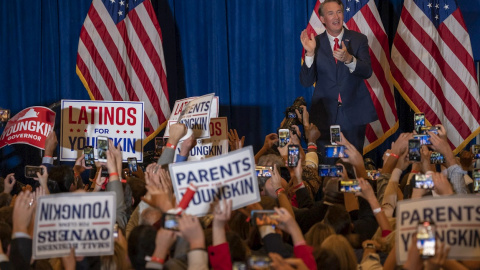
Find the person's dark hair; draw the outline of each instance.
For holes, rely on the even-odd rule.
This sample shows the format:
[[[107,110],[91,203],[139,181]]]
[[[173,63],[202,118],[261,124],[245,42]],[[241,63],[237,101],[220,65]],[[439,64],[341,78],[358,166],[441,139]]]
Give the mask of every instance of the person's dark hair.
[[[74,174],[72,168],[66,165],[58,165],[60,166],[55,166],[50,169],[49,174],[49,178],[57,183],[61,192],[69,192],[70,188],[70,187],[74,182]]]
[[[0,207],[7,206],[9,206],[11,202],[12,198],[13,197],[9,194],[5,193],[0,193]]]
[[[6,222],[8,224],[12,227],[13,227],[13,207],[9,206],[5,206],[0,208],[0,221]]]
[[[349,214],[344,206],[337,204],[329,206],[324,218],[324,223],[331,226],[334,230],[336,234],[340,234],[346,236],[352,232],[352,224],[351,219]]]
[[[128,239],[128,255],[130,259],[133,268],[138,270],[139,269],[145,269],[146,263],[145,256],[150,256],[153,254],[155,247],[155,241],[157,232],[153,226],[147,225],[141,225],[134,228],[131,232]]]
[[[326,3],[332,2],[336,3],[341,6],[342,10],[344,9],[344,6],[342,1],[340,0],[325,0],[325,1],[321,3],[318,10],[319,16],[324,16],[323,12],[323,8]]]
[[[6,255],[8,248],[9,244],[10,246],[12,235],[12,227],[7,223],[3,221],[0,221],[0,238],[2,246],[3,251],[4,251]]]
[[[136,208],[140,202],[142,197],[146,194],[147,191],[145,186],[146,186],[145,182],[141,179],[136,177],[129,177],[127,180],[127,184],[129,185],[132,192],[132,196],[134,200],[132,207],[132,210]]]
[[[347,173],[348,178],[351,179],[355,179],[356,177],[355,172],[353,167],[350,163],[346,162],[341,159],[338,159],[336,162],[336,164],[342,164],[344,167]]]

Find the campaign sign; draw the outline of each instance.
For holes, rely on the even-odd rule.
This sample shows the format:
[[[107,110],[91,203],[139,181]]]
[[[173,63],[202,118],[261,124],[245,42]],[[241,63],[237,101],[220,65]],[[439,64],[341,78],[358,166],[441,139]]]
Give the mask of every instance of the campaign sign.
[[[189,102],[199,97],[190,97],[185,99],[177,100],[175,103],[171,114],[169,119],[167,123],[167,126],[164,133],[164,137],[167,138],[169,137],[169,128],[171,125],[176,123],[184,108]],[[219,109],[219,98],[218,96],[214,96],[212,100],[210,111],[210,118],[214,118],[218,117]]]
[[[33,241],[33,258],[38,259],[60,257],[70,254],[71,248],[75,248],[75,256],[91,256],[112,255],[114,252],[114,245],[113,228],[116,218],[116,204],[114,192],[95,192],[91,193],[63,193],[38,197],[37,201]]]
[[[191,101],[186,105],[184,107],[180,116],[177,121],[184,124],[193,133],[195,138],[199,139],[208,138],[210,137],[209,125],[210,121],[210,113],[214,92],[197,98]]]
[[[62,100],[61,107],[62,111],[60,143],[60,161],[75,161],[83,152],[85,146],[92,146],[94,150],[95,159],[98,160],[97,145],[97,136],[103,136],[113,140],[115,146],[120,145],[122,149],[122,155],[123,162],[126,162],[128,157],[136,157],[138,162],[143,162],[144,111],[144,102],[116,101],[98,101],[76,100]]]
[[[430,197],[420,199],[399,201],[397,205],[396,233],[397,257],[397,262],[402,265],[407,259],[407,253],[411,243],[412,235],[416,233],[419,222],[430,221],[435,224],[435,237],[437,246],[441,241],[446,245],[451,247],[448,258],[462,260],[480,260],[480,197],[475,195],[453,195],[451,196]]]
[[[222,117],[218,118],[210,118],[210,138],[206,139],[198,139],[195,147],[190,150],[188,158],[188,161],[193,161],[200,160],[211,157],[216,156],[223,155],[228,153],[228,125],[226,117]],[[176,154],[180,154],[181,149],[182,145],[180,143],[176,150]]]
[[[199,161],[173,163],[169,165],[169,169],[177,201],[180,202],[191,182],[198,188],[186,211],[186,213],[198,216],[204,216],[209,212],[211,204],[215,198],[233,200],[233,210],[237,209],[256,202],[260,201],[260,196],[257,178],[255,171],[255,164],[252,145],[232,152],[226,155],[218,156]]]
[[[8,121],[6,126],[0,138],[0,148],[10,144],[17,144],[19,143],[28,144],[37,148],[44,149],[46,137],[53,129],[55,122],[55,112],[48,108],[39,106],[35,106],[24,109]]]

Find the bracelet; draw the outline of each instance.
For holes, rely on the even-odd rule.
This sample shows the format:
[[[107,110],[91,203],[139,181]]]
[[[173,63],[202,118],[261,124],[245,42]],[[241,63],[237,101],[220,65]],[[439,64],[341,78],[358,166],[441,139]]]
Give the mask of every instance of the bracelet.
[[[98,186],[103,186],[101,185],[96,183],[96,182],[94,183]]]
[[[175,150],[176,149],[176,145],[174,145],[170,143],[167,142],[166,147],[170,148]]]
[[[317,146],[310,145],[306,148],[308,149],[312,149],[317,150]]]
[[[376,215],[382,211],[382,208],[380,207],[377,208],[372,210],[374,215]]]
[[[153,262],[161,264],[164,264],[165,260],[161,258],[155,256],[151,256],[153,257],[150,257],[150,261]]]
[[[394,153],[390,153],[390,156],[395,157],[393,158],[399,159],[399,155],[398,155]]]
[[[277,189],[276,190],[275,192],[278,197],[279,193],[284,192],[285,192],[285,189],[282,187]]]
[[[312,142],[310,142],[309,141],[308,146],[313,146],[317,147],[316,143]]]
[[[293,186],[293,190],[296,190],[302,187],[304,187],[304,185],[303,180],[302,182],[294,187]]]
[[[109,177],[115,176],[119,176],[120,175],[116,172],[113,172],[109,174]]]
[[[52,156],[50,156],[44,155],[45,158],[52,158]]]

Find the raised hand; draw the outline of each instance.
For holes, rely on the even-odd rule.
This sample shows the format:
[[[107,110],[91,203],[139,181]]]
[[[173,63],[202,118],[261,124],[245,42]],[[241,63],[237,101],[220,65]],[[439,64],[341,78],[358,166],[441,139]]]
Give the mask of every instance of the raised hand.
[[[307,56],[313,56],[315,51],[316,45],[315,34],[311,33],[310,36],[307,34],[307,30],[306,29],[301,32],[301,34],[300,39],[303,47],[304,47],[306,55]]]

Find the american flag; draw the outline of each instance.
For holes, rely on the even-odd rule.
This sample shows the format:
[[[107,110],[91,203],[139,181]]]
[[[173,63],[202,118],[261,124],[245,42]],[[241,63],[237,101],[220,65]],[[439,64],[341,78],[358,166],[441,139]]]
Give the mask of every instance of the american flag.
[[[150,0],[93,0],[81,30],[78,47],[77,60],[77,73],[89,93],[92,100],[143,101],[145,110],[145,127],[149,127],[150,131],[146,133],[146,142],[152,139],[163,127],[170,115],[165,63],[163,51],[161,30]]]
[[[480,132],[480,103],[478,83],[476,77],[471,45],[469,35],[459,8],[454,0],[437,0],[419,1],[405,0],[392,49],[392,74],[403,97],[416,112],[424,112],[426,119],[430,125],[441,124],[446,128],[449,142],[456,153]]]
[[[393,85],[390,76],[390,67],[389,62],[390,56],[388,39],[376,6],[374,0],[343,0],[344,6],[344,26],[352,30],[362,33],[367,36],[368,40],[373,72],[371,78],[364,80],[369,91],[378,115],[378,120],[367,125],[364,149],[364,154],[378,146],[389,136],[395,132],[398,127],[398,121],[393,90]],[[318,10],[320,4],[324,0],[318,0],[312,13],[307,29],[308,34],[314,33],[319,34],[326,30],[320,20]]]

